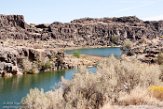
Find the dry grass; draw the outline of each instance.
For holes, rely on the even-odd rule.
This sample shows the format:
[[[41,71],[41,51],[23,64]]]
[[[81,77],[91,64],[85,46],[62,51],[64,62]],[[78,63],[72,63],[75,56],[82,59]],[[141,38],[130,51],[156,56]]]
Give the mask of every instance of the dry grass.
[[[163,86],[151,86],[150,85],[149,90],[152,96],[158,99],[159,100],[163,101]]]
[[[31,91],[26,98],[23,99],[22,103],[26,106],[32,106],[29,108],[25,106],[25,109],[62,109],[101,109],[99,108],[106,109],[113,109],[107,104],[116,105],[128,105],[132,104],[134,105],[149,104],[163,106],[161,101],[155,98],[148,93],[148,87],[152,85],[161,85],[159,78],[161,72],[160,71],[159,66],[155,65],[150,65],[138,62],[132,62],[115,59],[114,57],[110,57],[112,58],[105,59],[98,64],[97,69],[97,74],[89,73],[85,68],[81,68],[78,73],[76,73],[73,79],[69,81],[63,79],[62,83],[61,88],[56,90],[45,93],[36,89],[32,90]]]
[[[154,96],[153,96],[149,90],[147,90],[147,88],[138,87],[136,88],[130,91],[132,92],[128,93],[127,93],[120,95],[119,100],[119,105],[125,105],[123,106],[134,105],[150,105],[159,106],[163,106],[163,102],[158,99]]]

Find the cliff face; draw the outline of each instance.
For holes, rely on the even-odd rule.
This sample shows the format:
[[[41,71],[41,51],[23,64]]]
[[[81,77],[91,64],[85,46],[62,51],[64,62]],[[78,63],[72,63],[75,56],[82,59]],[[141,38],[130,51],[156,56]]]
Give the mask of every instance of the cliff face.
[[[87,45],[91,46],[96,45],[109,45],[112,43],[121,44],[121,43],[124,39],[128,38],[132,40],[138,40],[142,38],[140,37],[146,37],[150,39],[163,35],[163,21],[143,21],[134,16],[115,18],[104,18],[100,19],[86,18],[82,19],[74,20],[69,23],[65,23],[55,22],[49,25],[42,24],[38,25],[29,25],[25,23],[24,18],[23,16],[19,15],[11,15],[7,16],[3,15],[0,15],[0,39],[6,39],[8,38],[13,39],[34,40],[60,40],[68,43],[72,43],[75,45],[83,45],[83,46]],[[116,41],[112,41],[115,40],[116,38]]]
[[[5,15],[7,16],[3,15],[0,15],[0,26],[1,28],[10,27],[20,27],[25,29],[25,25],[24,18],[22,15]]]
[[[28,73],[36,73],[48,71],[53,71],[63,69],[67,69],[73,67],[71,66],[70,66],[66,63],[65,62],[64,57],[65,59],[64,52],[59,51],[55,50],[45,49],[40,50],[31,48],[23,47],[1,47],[0,45],[0,77],[3,76],[7,76],[18,75]]]

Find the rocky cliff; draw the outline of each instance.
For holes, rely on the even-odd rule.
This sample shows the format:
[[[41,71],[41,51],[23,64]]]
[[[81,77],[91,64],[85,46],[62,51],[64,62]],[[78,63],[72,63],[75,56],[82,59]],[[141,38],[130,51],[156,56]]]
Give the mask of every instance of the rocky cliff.
[[[68,45],[88,46],[99,45],[111,45],[112,43],[116,44],[120,44],[122,43],[124,39],[128,38],[134,41],[137,40],[141,39],[142,37],[146,37],[150,39],[163,35],[163,21],[143,21],[134,16],[115,18],[102,18],[100,19],[86,18],[74,20],[69,23],[65,23],[55,22],[51,24],[42,24],[36,25],[32,24],[30,25],[26,23],[25,24],[24,17],[20,15],[0,15],[0,39],[8,39],[6,38],[13,39],[34,40],[44,40],[42,41],[49,40],[62,41]]]
[[[74,20],[69,23],[65,23],[55,22],[51,24],[37,24],[39,25],[25,23],[23,16],[19,15],[0,15],[0,76],[7,76],[20,74],[27,73],[34,73],[46,70],[47,69],[54,69],[52,70],[60,69],[69,68],[73,67],[76,60],[66,59],[64,53],[59,51],[53,48],[64,47],[73,47],[80,46],[78,47],[87,46],[109,46],[113,44],[116,45],[121,45],[125,39],[129,39],[136,42],[142,41],[138,39],[143,39],[144,37],[151,42],[141,50],[143,47],[138,44],[138,47],[131,49],[133,55],[136,54],[146,54],[142,61],[147,62],[147,61],[154,62],[156,55],[154,57],[153,54],[153,50],[155,54],[157,54],[162,51],[162,40],[160,40],[163,35],[163,21],[143,21],[134,16],[115,18],[102,18],[100,19],[86,18]],[[154,45],[151,39],[159,39],[158,43]],[[78,60],[82,65],[83,61]],[[152,51],[148,51],[153,47]],[[150,43],[153,46],[149,46]]]
[[[24,47],[4,47],[0,46],[0,76],[9,76],[22,74],[29,73],[34,73],[45,72],[46,70],[51,71],[59,70],[62,69],[66,69],[72,67],[65,63],[64,58],[65,57],[63,52],[55,50],[45,49],[36,49]]]

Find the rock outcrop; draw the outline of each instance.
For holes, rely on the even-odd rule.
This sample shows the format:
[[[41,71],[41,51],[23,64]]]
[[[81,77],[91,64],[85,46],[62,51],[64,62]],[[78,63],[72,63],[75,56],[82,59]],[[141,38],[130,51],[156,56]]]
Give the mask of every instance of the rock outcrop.
[[[63,41],[63,45],[65,45],[61,47],[72,46],[83,46],[106,45],[110,45],[113,43],[120,44],[127,38],[128,38],[134,41],[137,40],[141,39],[142,37],[146,37],[150,39],[163,35],[163,21],[143,21],[134,16],[115,18],[102,18],[100,19],[86,18],[74,20],[69,23],[65,23],[55,22],[51,24],[43,24],[35,25],[33,24],[29,25],[25,23],[23,16],[19,15],[0,15],[0,39],[8,39],[6,38],[13,39],[34,40],[41,40],[45,41],[48,40]]]
[[[125,39],[129,39],[134,42],[136,42],[144,37],[149,40],[161,38],[160,36],[163,36],[163,21],[143,21],[134,16],[115,18],[102,18],[100,19],[86,18],[74,20],[69,23],[54,22],[51,24],[37,24],[39,25],[32,24],[28,24],[24,21],[24,17],[21,15],[0,15],[0,41],[1,39],[0,46],[0,75],[4,76],[21,74],[25,72],[38,72],[47,68],[54,69],[58,69],[71,68],[72,66],[64,60],[64,52],[59,52],[53,49],[54,48],[63,47],[61,48],[68,47],[74,47],[79,46],[77,47],[88,46],[104,46],[117,45],[121,45]],[[159,52],[162,51],[162,45],[153,46],[153,43],[152,46],[147,46],[143,48],[140,46],[136,48],[132,48],[128,54],[128,55],[132,56],[135,54],[146,54],[142,61],[146,62],[150,59],[150,62],[154,62],[154,59]],[[13,41],[6,42],[11,39]],[[23,43],[23,41],[27,41],[27,43]]]
[[[17,62],[18,52],[12,48],[6,47],[0,47],[0,75],[5,76],[7,76],[13,74],[20,74],[19,70],[18,69]]]
[[[124,50],[124,54],[126,54],[128,56],[136,56],[137,59],[143,62],[151,64],[156,63],[158,63],[158,58],[157,58],[159,54],[163,52],[163,40],[161,39],[153,39],[156,41],[151,40],[149,44],[149,42],[145,44],[140,44],[136,45],[132,48],[131,48],[128,50]]]
[[[58,50],[44,49],[36,49],[24,47],[5,47],[0,46],[0,76],[5,76],[20,75],[26,73],[35,73],[39,72],[43,70],[53,70],[69,68],[68,64],[65,64],[64,59],[64,52],[56,51]]]

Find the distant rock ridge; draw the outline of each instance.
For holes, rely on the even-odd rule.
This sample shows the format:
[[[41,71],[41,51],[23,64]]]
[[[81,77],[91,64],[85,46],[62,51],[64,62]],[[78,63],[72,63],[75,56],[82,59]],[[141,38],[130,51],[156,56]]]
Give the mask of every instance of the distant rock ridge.
[[[97,18],[99,19],[91,18],[86,18],[74,20],[69,23],[54,22],[48,25],[49,24],[41,24],[37,25],[33,24],[29,25],[24,21],[24,17],[21,15],[0,15],[0,39],[13,39],[18,40],[16,39],[31,40],[44,40],[42,41],[51,40],[60,40],[66,43],[74,43],[71,45],[90,46],[99,45],[103,46],[106,45],[110,45],[113,43],[117,44],[121,44],[126,38],[128,38],[134,41],[141,39],[142,37],[146,37],[150,39],[161,36],[163,35],[163,21],[143,21],[134,16],[123,17],[115,18]],[[116,38],[116,41],[112,41],[115,40]]]
[[[0,14],[0,25],[1,29],[3,27],[20,27],[25,29],[25,25],[24,16],[22,15],[4,15]]]

